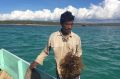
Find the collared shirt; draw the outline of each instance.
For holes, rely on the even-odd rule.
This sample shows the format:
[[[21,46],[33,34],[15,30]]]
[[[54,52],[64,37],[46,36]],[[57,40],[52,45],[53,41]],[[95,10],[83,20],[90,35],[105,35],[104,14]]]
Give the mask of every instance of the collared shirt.
[[[48,41],[48,43],[44,50],[40,53],[40,56],[39,54],[35,61],[40,64],[42,65],[43,64],[43,60],[44,60],[46,56],[48,56],[50,49],[51,48],[53,48],[53,50],[57,66],[58,74],[60,74],[60,70],[59,65],[60,67],[60,61],[64,58],[67,53],[72,51],[73,55],[74,53],[75,55],[80,57],[82,55],[81,42],[80,37],[76,34],[72,32],[68,35],[67,36],[61,35],[63,34],[59,31],[52,33],[49,38]]]

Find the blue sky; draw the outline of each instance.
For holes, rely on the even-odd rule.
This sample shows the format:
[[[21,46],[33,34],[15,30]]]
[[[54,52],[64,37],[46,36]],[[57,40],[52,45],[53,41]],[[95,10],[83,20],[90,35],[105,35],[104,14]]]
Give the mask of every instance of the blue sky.
[[[36,10],[47,9],[54,10],[57,6],[59,8],[63,8],[68,6],[71,5],[77,8],[81,8],[86,7],[84,8],[89,8],[89,7],[91,3],[94,4],[98,5],[99,3],[103,1],[104,0],[0,0],[0,12],[4,13],[13,11],[14,10],[27,10],[27,9],[35,11]]]
[[[76,21],[86,20],[95,19],[101,20],[110,19],[115,19],[120,20],[120,0],[0,0],[0,20],[41,20],[45,21],[52,20],[59,20],[61,14],[66,11],[71,11],[76,18]]]

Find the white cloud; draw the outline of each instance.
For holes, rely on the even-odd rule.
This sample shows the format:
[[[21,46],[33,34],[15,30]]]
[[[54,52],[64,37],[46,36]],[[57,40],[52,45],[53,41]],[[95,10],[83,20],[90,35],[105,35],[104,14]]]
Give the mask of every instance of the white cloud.
[[[98,4],[100,5],[91,4],[89,8],[76,8],[70,5],[70,6],[63,8],[56,8],[52,11],[51,11],[48,9],[46,9],[35,11],[28,10],[22,11],[17,10],[16,12],[16,10],[11,12],[12,13],[0,13],[0,20],[45,20],[43,21],[52,20],[59,20],[61,13],[62,13],[67,10],[72,12],[73,14],[74,15],[75,15],[77,20],[80,21],[78,20],[91,19],[120,19],[120,0],[105,0],[102,2]]]

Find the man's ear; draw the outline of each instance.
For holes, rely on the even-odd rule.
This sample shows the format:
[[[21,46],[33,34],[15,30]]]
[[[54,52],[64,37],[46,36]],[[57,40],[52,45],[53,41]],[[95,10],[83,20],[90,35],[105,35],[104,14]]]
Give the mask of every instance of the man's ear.
[[[61,25],[62,29],[64,26],[62,23]]]
[[[63,28],[63,23],[61,23],[60,24]]]

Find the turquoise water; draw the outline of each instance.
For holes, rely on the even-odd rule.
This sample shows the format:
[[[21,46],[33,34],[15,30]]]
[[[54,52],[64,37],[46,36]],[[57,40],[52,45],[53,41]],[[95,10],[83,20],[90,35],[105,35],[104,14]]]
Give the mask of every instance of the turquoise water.
[[[81,37],[82,43],[83,55],[83,59],[85,66],[84,70],[81,75],[81,79],[120,79],[120,26],[112,26],[114,27],[108,26],[94,26],[90,27],[90,26],[88,27],[74,27],[73,30],[76,33]],[[24,26],[18,25],[20,26],[12,25],[0,25],[0,48],[3,48],[8,50],[18,56],[26,60],[27,61],[32,62],[44,47],[46,45],[48,37],[51,33],[60,29],[60,27],[58,26],[51,27],[47,26],[40,26],[42,27],[36,26]],[[38,68],[54,76],[55,76],[55,62],[53,52],[51,51],[48,57],[45,59],[43,67],[39,65]]]

